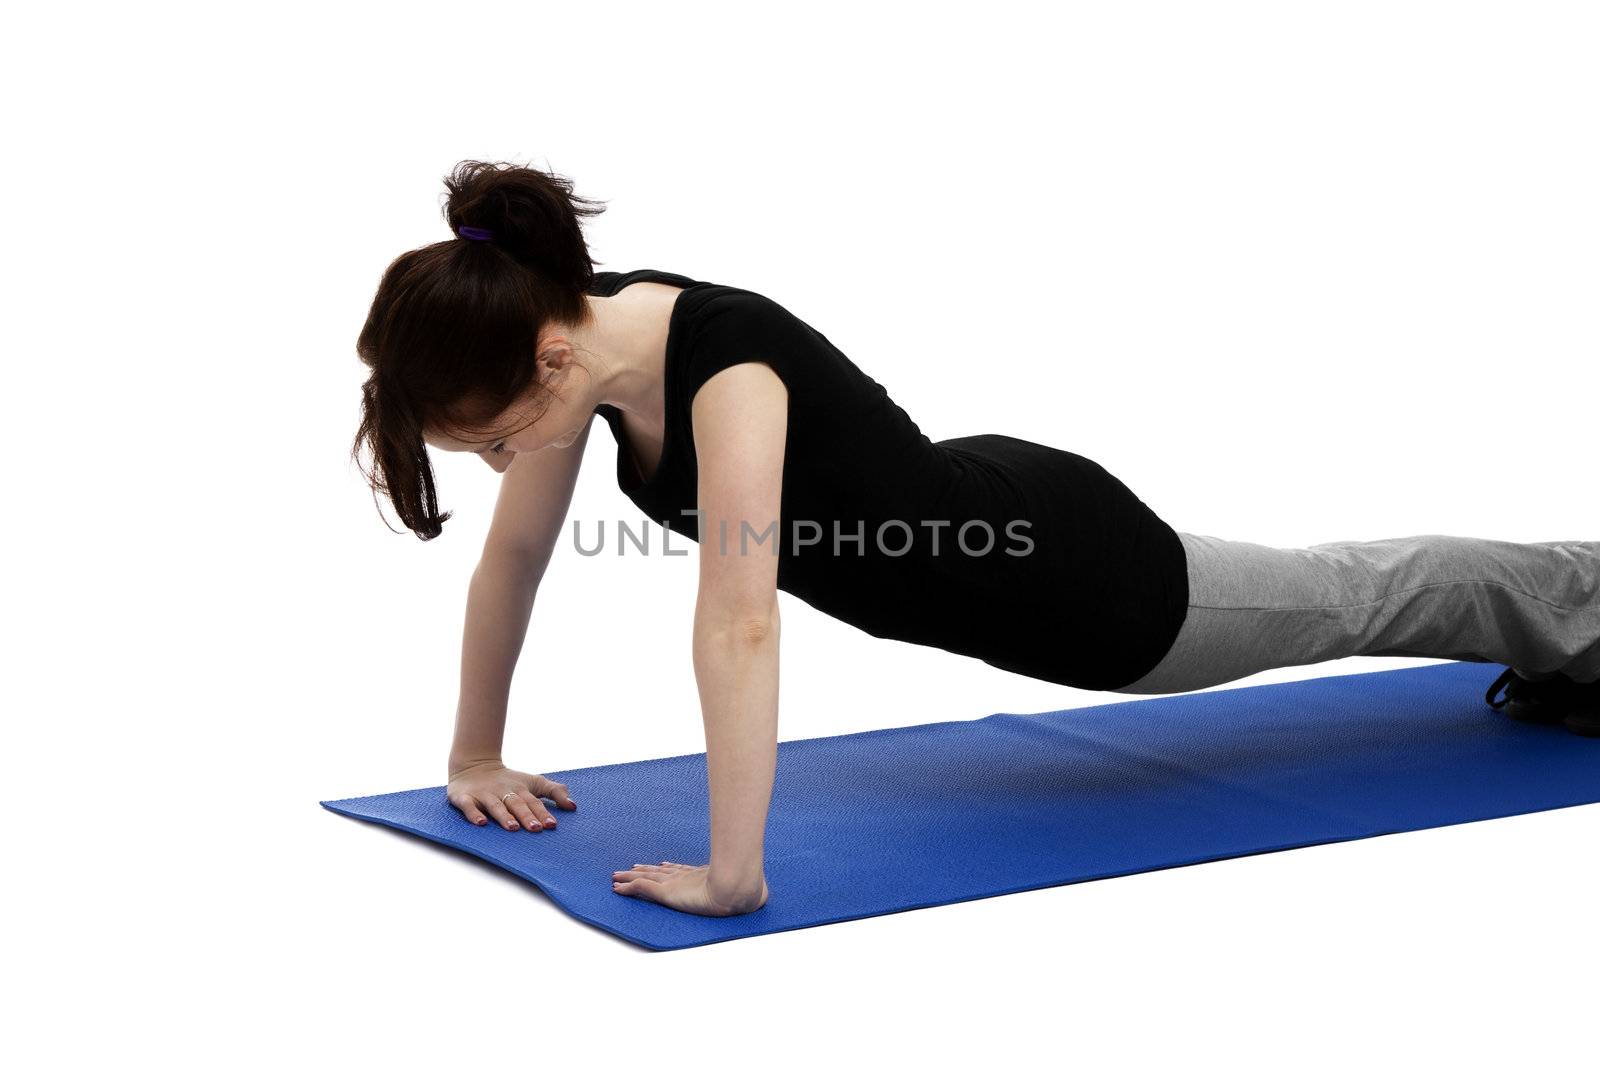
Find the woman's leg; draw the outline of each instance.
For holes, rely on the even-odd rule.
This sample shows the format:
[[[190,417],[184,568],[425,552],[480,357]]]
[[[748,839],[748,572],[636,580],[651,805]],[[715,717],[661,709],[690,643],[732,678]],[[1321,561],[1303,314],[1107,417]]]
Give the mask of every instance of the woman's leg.
[[[1342,541],[1289,550],[1179,531],[1188,556],[1190,599],[1188,614],[1171,650],[1144,678],[1114,691],[1141,694],[1174,693],[1206,688],[1277,667],[1315,663],[1356,655],[1423,657],[1506,664],[1534,681],[1560,673],[1582,683],[1600,680],[1600,542],[1519,543],[1443,535],[1424,535],[1368,542]]]

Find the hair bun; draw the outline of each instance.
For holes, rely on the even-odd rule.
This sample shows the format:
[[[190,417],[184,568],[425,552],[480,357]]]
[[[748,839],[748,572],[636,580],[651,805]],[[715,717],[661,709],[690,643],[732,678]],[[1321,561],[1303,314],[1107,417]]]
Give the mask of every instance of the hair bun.
[[[582,230],[581,220],[604,212],[604,203],[575,195],[571,180],[529,166],[468,160],[458,163],[444,181],[449,194],[443,212],[453,234],[499,247],[528,266],[563,286],[585,292],[592,283],[594,266]],[[490,237],[473,236],[487,232]]]

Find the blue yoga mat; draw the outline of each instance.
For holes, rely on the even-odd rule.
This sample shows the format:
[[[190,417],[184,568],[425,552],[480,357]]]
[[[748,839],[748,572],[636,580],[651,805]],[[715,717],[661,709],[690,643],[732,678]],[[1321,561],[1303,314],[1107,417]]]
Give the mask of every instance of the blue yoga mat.
[[[781,743],[767,838],[768,905],[755,913],[729,918],[692,916],[612,892],[610,873],[643,862],[706,863],[708,855],[707,787],[704,754],[554,772],[579,802],[577,812],[556,811],[559,829],[540,833],[471,826],[449,803],[441,786],[322,803],[335,812],[402,830],[480,857],[534,883],[573,917],[651,949],[671,949],[1212,860],[1600,802],[1600,739],[1577,738],[1560,727],[1517,723],[1491,711],[1482,698],[1500,665],[1453,663],[1156,698],[1036,714],[1009,714]]]

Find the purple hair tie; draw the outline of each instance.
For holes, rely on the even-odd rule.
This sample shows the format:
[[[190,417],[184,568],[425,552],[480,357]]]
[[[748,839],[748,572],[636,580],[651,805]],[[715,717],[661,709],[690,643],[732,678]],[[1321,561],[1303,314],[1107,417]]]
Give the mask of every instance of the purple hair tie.
[[[469,226],[460,226],[457,231],[460,237],[478,241],[492,241],[493,237],[492,231],[486,229]]]

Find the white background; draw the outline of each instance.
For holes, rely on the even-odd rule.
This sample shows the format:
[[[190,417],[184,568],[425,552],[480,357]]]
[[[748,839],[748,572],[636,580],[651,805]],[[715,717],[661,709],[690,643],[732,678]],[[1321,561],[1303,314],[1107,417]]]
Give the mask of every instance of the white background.
[[[648,954],[570,919],[515,877],[319,808],[317,800],[441,784],[454,708],[462,603],[497,481],[476,458],[438,457],[447,532],[429,545],[387,531],[348,456],[362,374],[353,345],[383,267],[401,251],[445,238],[440,179],[461,158],[551,167],[611,206],[588,230],[601,269],[658,268],[764,292],[822,329],[936,438],[1003,431],[1099,460],[1177,528],[1282,546],[1438,532],[1517,540],[1600,539],[1595,473],[1600,221],[1600,19],[1586,3],[1111,4],[118,5],[32,6],[5,33],[7,609],[6,1043],[42,1063],[156,1052],[164,1062],[787,1062],[792,1058],[1103,1062],[1213,1058],[1258,1062],[1593,1061],[1599,807],[1580,808],[1051,889],[670,953]],[[580,558],[565,544],[541,595],[513,695],[507,762],[543,772],[702,749],[689,647],[695,558]],[[783,597],[783,739],[1124,700],[1044,684],[929,649],[872,639]],[[613,443],[597,426],[572,515],[637,519],[612,481]],[[1423,664],[1387,658],[1273,671],[1242,684]]]

